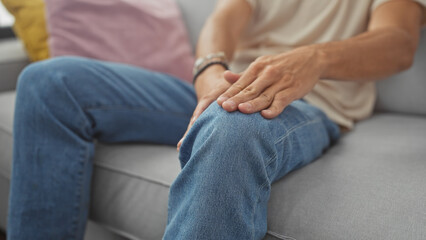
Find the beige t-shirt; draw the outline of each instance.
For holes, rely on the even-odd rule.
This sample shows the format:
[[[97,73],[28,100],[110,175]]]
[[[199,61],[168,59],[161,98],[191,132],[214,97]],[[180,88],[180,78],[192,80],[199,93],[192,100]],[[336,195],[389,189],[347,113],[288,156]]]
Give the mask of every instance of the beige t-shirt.
[[[253,8],[253,16],[238,45],[231,67],[233,71],[240,72],[246,69],[250,63],[260,56],[264,55],[281,53],[305,45],[346,39],[366,31],[370,13],[381,4],[389,0],[247,0]],[[355,122],[369,117],[372,113],[376,96],[374,82],[357,82],[330,80],[323,79],[319,81],[311,92],[303,98],[308,102],[318,107],[324,111],[329,118],[344,128],[351,129]],[[426,6],[426,0],[417,0],[421,5]]]

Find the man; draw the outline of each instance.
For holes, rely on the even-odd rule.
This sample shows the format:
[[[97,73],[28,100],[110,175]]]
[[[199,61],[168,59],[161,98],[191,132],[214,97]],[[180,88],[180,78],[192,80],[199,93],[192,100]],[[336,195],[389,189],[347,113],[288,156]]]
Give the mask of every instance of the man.
[[[8,234],[10,239],[82,239],[87,216],[94,138],[108,142],[131,141],[148,141],[175,145],[183,133],[188,122],[187,132],[178,144],[182,170],[170,189],[168,224],[163,239],[261,239],[267,230],[266,209],[272,183],[294,169],[302,167],[315,159],[339,137],[341,129],[350,130],[355,122],[371,115],[374,101],[374,81],[410,67],[418,43],[420,26],[424,23],[425,0],[367,0],[363,1],[313,0],[219,0],[215,10],[202,31],[197,50],[198,60],[195,67],[195,89],[172,77],[128,66],[78,58],[60,58],[32,65],[25,70],[19,79],[14,131],[15,143]],[[226,70],[229,59],[233,73]]]

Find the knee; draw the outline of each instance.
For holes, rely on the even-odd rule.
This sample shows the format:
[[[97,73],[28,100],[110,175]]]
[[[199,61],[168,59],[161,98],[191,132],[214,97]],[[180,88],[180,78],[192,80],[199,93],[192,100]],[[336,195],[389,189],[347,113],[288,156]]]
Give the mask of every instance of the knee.
[[[17,88],[17,98],[19,99],[31,101],[53,100],[59,100],[53,98],[55,94],[57,94],[65,89],[65,80],[73,77],[78,69],[83,67],[84,63],[82,58],[74,57],[60,57],[34,63],[25,68],[19,76]]]
[[[264,183],[267,178],[264,170],[271,157],[276,155],[276,149],[273,134],[274,129],[271,120],[264,119],[259,113],[251,114],[245,114],[237,111],[230,113],[224,110],[217,103],[212,103],[199,118],[189,132],[181,148],[179,158],[182,168],[188,166],[185,171],[189,174],[193,173],[202,178],[208,179],[208,182],[214,185],[219,185],[224,182],[228,183],[241,181],[241,186],[243,186],[245,181],[254,181],[258,184]],[[234,174],[235,169],[239,169],[243,171],[243,175]]]
[[[200,116],[199,123],[207,132],[211,132],[215,137],[218,142],[232,143],[232,145],[262,140],[271,130],[271,125],[272,121],[264,118],[259,113],[249,114],[245,114],[238,111],[229,113],[217,104],[214,103]]]
[[[251,114],[246,114],[236,111],[230,113],[226,111],[216,103],[212,103],[198,119],[190,130],[183,143],[180,152],[180,158],[182,168],[194,153],[200,153],[208,155],[217,155],[221,154],[225,155],[229,158],[240,159],[233,155],[241,155],[242,152],[247,155],[259,154],[264,155],[271,155],[275,151],[274,138],[274,127],[273,120],[264,119],[259,113]],[[259,160],[262,158],[251,158],[250,159]],[[223,161],[227,161],[224,157]],[[208,159],[203,160],[208,162]]]

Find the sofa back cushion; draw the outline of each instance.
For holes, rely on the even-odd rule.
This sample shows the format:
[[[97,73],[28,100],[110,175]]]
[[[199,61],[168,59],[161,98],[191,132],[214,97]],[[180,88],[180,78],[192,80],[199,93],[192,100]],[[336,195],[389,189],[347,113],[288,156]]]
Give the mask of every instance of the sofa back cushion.
[[[126,63],[173,75],[189,82],[192,76],[193,57],[185,26],[183,22],[179,8],[174,0],[72,0],[46,0],[48,25],[50,35],[49,44],[52,56],[75,55],[110,61]]]
[[[18,37],[22,40],[29,58],[33,61],[43,60],[49,57],[49,53],[47,41],[48,37],[45,20],[45,6],[43,0],[0,0],[8,10],[15,17],[14,31]]]
[[[397,112],[402,113],[426,115],[426,28],[423,28],[420,40],[416,54],[413,66],[408,70],[392,76],[387,79],[377,82],[378,97],[376,103],[376,110],[380,111]]]
[[[195,53],[195,48],[198,38],[200,32],[207,18],[212,13],[215,6],[216,1],[214,0],[203,1],[197,0],[176,0],[181,10],[186,26],[188,30],[192,46]]]

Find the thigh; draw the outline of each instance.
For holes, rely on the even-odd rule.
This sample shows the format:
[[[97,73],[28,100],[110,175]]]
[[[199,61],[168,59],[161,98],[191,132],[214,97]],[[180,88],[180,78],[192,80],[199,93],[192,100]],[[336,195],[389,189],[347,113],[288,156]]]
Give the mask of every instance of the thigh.
[[[277,157],[271,159],[270,163],[266,163],[271,165],[267,168],[269,172],[271,181],[277,181],[291,171],[298,169],[310,163],[318,158],[340,138],[340,130],[337,124],[330,120],[322,110],[302,100],[298,100],[289,105],[276,119],[275,126],[276,131],[274,143],[277,148]]]
[[[189,84],[169,75],[127,65],[100,61],[77,57],[62,57],[38,63],[37,67],[44,69],[50,73],[52,79],[60,82],[60,86],[66,88],[66,92],[71,95],[91,121],[93,136],[105,142],[142,141],[169,144],[176,144],[185,131],[188,123],[196,104],[196,97],[193,87]],[[49,81],[45,84],[55,85]],[[62,97],[55,95],[56,99]]]

